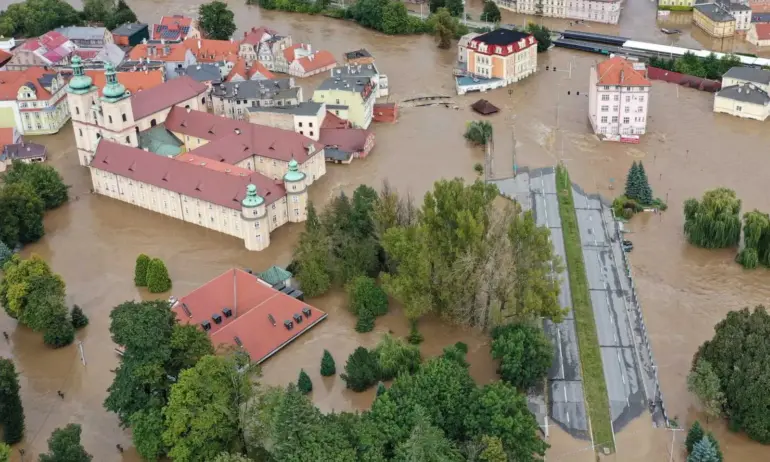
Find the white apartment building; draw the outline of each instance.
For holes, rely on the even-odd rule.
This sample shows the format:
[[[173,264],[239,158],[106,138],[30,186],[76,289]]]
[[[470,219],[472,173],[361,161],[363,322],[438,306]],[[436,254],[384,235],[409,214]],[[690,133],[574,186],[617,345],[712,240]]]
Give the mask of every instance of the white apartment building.
[[[522,14],[590,21],[611,24],[618,24],[621,10],[621,0],[492,0],[501,8]]]
[[[733,67],[723,75],[721,90],[715,94],[713,111],[719,113],[724,113],[743,118],[748,118],[763,121],[770,117],[770,97],[767,93],[770,89],[770,71],[745,67]]]
[[[646,132],[646,126],[651,85],[646,75],[646,69],[643,63],[629,61],[621,57],[615,56],[591,68],[589,94],[589,119],[595,133],[605,140],[635,142]]]

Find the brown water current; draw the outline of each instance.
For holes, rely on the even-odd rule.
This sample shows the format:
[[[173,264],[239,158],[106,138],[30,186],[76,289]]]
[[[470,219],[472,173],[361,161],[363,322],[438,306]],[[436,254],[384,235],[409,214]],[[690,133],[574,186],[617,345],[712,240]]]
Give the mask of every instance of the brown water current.
[[[539,57],[542,71],[520,84],[483,95],[503,111],[490,118],[497,136],[493,175],[510,176],[514,159],[511,126],[515,128],[516,163],[521,166],[549,166],[562,159],[570,169],[573,180],[587,189],[612,196],[621,187],[631,160],[643,160],[655,193],[672,205],[667,214],[637,217],[630,225],[635,246],[631,259],[669,413],[685,424],[695,419],[696,403],[686,390],[685,377],[693,354],[728,310],[765,302],[770,293],[767,270],[745,271],[733,263],[733,251],[716,252],[693,249],[683,241],[681,202],[717,185],[733,188],[744,201],[744,209],[770,210],[763,178],[768,174],[764,148],[770,143],[770,133],[764,124],[711,113],[712,95],[657,82],[653,85],[648,132],[639,145],[601,144],[590,132],[587,120],[588,72],[599,56],[556,49]],[[52,351],[44,347],[40,336],[18,326],[6,316],[0,316],[0,329],[11,333],[10,344],[0,341],[0,355],[13,357],[20,372],[27,427],[25,446],[29,460],[44,449],[51,431],[70,422],[82,423],[84,444],[97,461],[138,461],[129,436],[101,406],[118,361],[108,332],[110,308],[127,299],[148,297],[132,285],[133,260],[142,252],[165,259],[174,283],[173,294],[181,296],[228,268],[242,266],[261,270],[273,264],[287,264],[303,225],[285,225],[271,236],[271,246],[264,252],[246,252],[241,241],[103,197],[91,196],[88,172],[77,164],[72,131],[68,124],[58,135],[34,139],[47,145],[54,165],[72,186],[73,201],[46,215],[46,237],[22,252],[41,254],[67,282],[68,302],[82,305],[92,323],[77,335],[84,348],[86,365],[81,364],[77,346]],[[462,137],[465,123],[477,118],[467,107],[480,96],[453,97],[458,109],[431,107],[403,109],[396,125],[374,124],[377,145],[369,158],[344,166],[331,166],[310,192],[316,204],[362,183],[378,187],[386,178],[397,188],[421,198],[437,179],[456,177],[474,179],[473,164],[484,160],[481,151],[467,146]],[[392,102],[423,95],[455,95],[451,72],[456,52],[438,50],[431,37],[390,37],[344,22],[318,17],[263,11],[231,0],[240,31],[252,26],[267,25],[340,56],[342,52],[364,46],[375,55],[379,68],[389,76]],[[330,313],[328,319],[264,365],[263,383],[287,384],[304,368],[314,381],[313,399],[323,411],[365,409],[371,404],[373,393],[349,393],[339,378],[322,379],[318,372],[322,349],[330,349],[342,370],[346,356],[360,345],[374,345],[382,332],[406,335],[408,328],[397,307],[377,322],[375,333],[355,334],[353,318],[345,311],[345,294],[336,291],[311,302]],[[459,340],[468,343],[472,375],[481,385],[496,378],[486,335],[429,319],[421,323],[424,356],[438,355],[443,347]],[[670,431],[652,429],[649,418],[642,416],[617,435],[618,452],[610,459],[617,462],[669,460]],[[655,19],[653,2],[635,0],[627,2],[620,26],[583,25],[584,29],[664,42]],[[728,460],[755,461],[770,459],[769,449],[716,427]],[[555,427],[551,429],[549,460],[591,461],[586,441],[576,441]],[[167,13],[194,14],[200,1],[129,1],[141,20],[152,22]],[[700,40],[685,24],[681,44],[696,46]],[[300,81],[309,96],[321,78]],[[677,435],[674,460],[682,460],[681,435]],[[572,73],[544,71],[545,64],[567,70],[572,64]],[[525,18],[504,13],[504,22],[523,22]],[[551,27],[568,28],[567,21],[543,21]],[[471,0],[470,7],[477,18],[481,0]],[[116,442],[128,449],[120,456],[115,450]]]

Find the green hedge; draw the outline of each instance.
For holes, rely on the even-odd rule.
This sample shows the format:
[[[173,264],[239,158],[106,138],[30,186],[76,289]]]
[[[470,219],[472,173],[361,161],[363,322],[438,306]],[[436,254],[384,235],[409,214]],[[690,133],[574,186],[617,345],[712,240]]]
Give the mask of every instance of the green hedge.
[[[672,11],[691,11],[695,8],[691,6],[668,5],[667,5],[659,5],[657,10]]]
[[[583,256],[581,242],[569,175],[565,167],[559,166],[556,171],[556,183],[569,278],[580,357],[585,398],[595,448],[606,447],[614,452],[614,441],[608,395],[603,370],[603,366]]]

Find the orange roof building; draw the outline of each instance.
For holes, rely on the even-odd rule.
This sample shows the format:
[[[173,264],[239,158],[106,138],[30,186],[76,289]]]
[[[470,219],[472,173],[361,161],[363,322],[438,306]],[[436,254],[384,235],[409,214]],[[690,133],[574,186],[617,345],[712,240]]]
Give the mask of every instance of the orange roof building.
[[[250,66],[245,59],[241,58],[235,62],[233,67],[225,79],[225,81],[231,81],[254,80],[266,79],[271,80],[277,77],[262,64],[255,60]]]
[[[589,88],[589,119],[595,132],[600,138],[617,141],[638,142],[639,136],[645,133],[650,95],[651,83],[647,76],[646,67],[644,63],[628,60],[617,56],[602,62],[591,68]]]
[[[255,276],[239,269],[231,269],[174,302],[172,309],[181,323],[197,325],[208,333],[215,347],[221,345],[244,349],[254,363],[260,364],[316,325],[327,317],[326,313],[291,296],[274,289],[267,283],[260,280]]]
[[[181,43],[192,52],[198,62],[204,63],[208,62],[210,63],[222,61],[234,61],[238,59],[239,44],[231,41],[225,40],[197,39],[187,39]]]
[[[307,77],[329,71],[337,66],[337,60],[331,52],[324,50],[320,50],[305,56],[296,56],[289,66],[289,74],[298,77]]]
[[[56,70],[40,67],[29,67],[24,70],[10,71],[0,71],[0,98],[3,107],[12,109],[5,114],[3,122],[7,126],[15,126],[22,135],[39,135],[56,133],[69,119],[66,97],[66,84],[64,76]]]
[[[118,82],[122,84],[125,88],[133,94],[161,85],[164,81],[163,75],[163,71],[159,69],[154,70],[127,72],[118,72],[117,75]],[[106,82],[105,70],[86,70],[85,72],[92,80],[94,85],[99,88],[100,97]]]

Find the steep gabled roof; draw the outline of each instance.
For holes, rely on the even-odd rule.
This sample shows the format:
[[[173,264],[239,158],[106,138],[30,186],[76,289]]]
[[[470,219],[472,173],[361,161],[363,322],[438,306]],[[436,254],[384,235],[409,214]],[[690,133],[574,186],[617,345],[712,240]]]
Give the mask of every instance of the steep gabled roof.
[[[205,84],[198,82],[187,76],[181,76],[181,77],[168,81],[158,86],[136,93],[131,96],[131,102],[134,120],[138,120],[150,115],[161,110],[175,105],[192,98],[206,93],[208,88]]]

